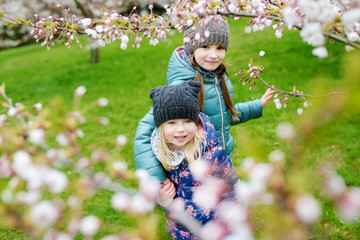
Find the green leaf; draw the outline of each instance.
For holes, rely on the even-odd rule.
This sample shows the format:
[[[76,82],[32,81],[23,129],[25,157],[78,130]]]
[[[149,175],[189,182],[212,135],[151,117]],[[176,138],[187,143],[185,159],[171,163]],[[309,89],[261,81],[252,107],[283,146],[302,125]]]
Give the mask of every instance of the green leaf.
[[[24,20],[18,17],[15,18],[21,23],[27,24],[27,21]]]

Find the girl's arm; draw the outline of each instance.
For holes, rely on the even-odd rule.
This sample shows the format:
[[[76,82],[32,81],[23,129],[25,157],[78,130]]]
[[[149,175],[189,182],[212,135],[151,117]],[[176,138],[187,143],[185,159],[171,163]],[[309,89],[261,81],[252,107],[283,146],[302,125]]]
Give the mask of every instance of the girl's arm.
[[[241,103],[237,103],[234,107],[235,107],[236,111],[241,112],[236,116],[240,119],[235,121],[232,119],[230,124],[233,125],[234,125],[245,122],[251,119],[255,119],[261,117],[262,115],[263,109],[262,104],[260,99],[255,100]]]
[[[231,121],[231,125],[233,125],[244,122],[249,121],[247,120],[258,118],[262,116],[262,113],[263,109],[271,98],[272,98],[272,94],[276,92],[276,91],[271,89],[269,87],[261,98],[256,100],[242,103],[239,103],[235,104],[235,109],[241,113],[237,115],[239,119],[239,121]]]
[[[138,125],[134,141],[134,152],[136,167],[139,169],[144,169],[152,176],[157,178],[162,183],[167,177],[165,172],[161,164],[157,159],[154,154],[152,150],[151,143],[151,135],[155,127],[153,119],[153,112],[152,107],[149,112],[141,119]]]

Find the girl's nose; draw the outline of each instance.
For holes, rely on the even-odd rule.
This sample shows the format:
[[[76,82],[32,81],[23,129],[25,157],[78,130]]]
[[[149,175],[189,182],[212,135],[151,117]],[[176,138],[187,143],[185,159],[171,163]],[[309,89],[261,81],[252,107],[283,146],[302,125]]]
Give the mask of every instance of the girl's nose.
[[[185,130],[184,125],[183,123],[179,123],[177,127],[177,131],[179,132],[183,132]]]
[[[212,49],[209,49],[209,56],[212,58],[216,58],[217,57],[216,50]]]

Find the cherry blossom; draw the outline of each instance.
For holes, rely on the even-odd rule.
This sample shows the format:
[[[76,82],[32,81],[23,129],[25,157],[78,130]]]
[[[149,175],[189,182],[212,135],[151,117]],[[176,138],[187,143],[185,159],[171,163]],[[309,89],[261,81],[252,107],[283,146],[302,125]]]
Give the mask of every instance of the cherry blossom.
[[[58,209],[54,204],[49,201],[45,200],[45,201],[40,202],[32,207],[30,214],[32,220],[35,225],[41,228],[45,228],[49,227],[56,221],[60,214]]]
[[[321,215],[321,207],[317,200],[312,196],[306,194],[301,196],[297,199],[295,209],[298,216],[301,221],[305,223],[309,224],[313,223],[317,221]]]

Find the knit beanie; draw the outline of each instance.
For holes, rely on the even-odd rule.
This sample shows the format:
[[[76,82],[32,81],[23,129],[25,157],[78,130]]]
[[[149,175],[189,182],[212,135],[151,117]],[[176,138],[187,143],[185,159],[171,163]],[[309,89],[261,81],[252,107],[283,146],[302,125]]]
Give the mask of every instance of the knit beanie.
[[[177,119],[189,119],[193,121],[197,124],[199,120],[199,112],[200,112],[198,100],[198,94],[201,88],[201,83],[191,80],[190,80],[178,85],[174,85],[160,86],[153,88],[150,92],[150,98],[152,99],[153,107],[154,122],[157,128],[163,123],[170,120]]]
[[[217,44],[225,47],[226,52],[230,43],[230,31],[229,26],[226,20],[219,16],[215,16],[211,16],[206,18],[201,19],[196,26],[192,26],[185,30],[184,35],[184,45],[186,50],[188,54],[192,54],[197,48],[211,44]]]

